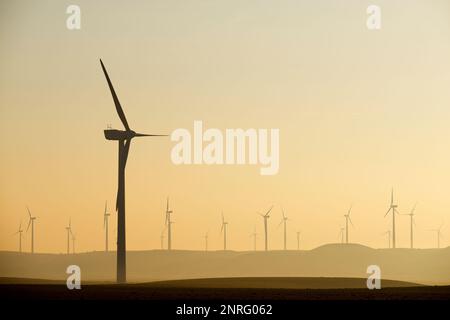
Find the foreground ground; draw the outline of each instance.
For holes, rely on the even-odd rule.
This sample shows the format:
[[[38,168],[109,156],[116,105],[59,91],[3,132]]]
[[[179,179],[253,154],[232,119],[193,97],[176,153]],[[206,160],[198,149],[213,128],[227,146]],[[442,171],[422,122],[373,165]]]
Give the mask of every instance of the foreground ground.
[[[0,286],[0,299],[5,300],[54,300],[80,300],[189,300],[328,300],[450,300],[450,286],[426,286],[394,281],[385,281],[385,285],[390,285],[394,287],[386,287],[379,290],[369,290],[364,287],[365,280],[352,278],[231,278],[227,279],[208,279],[169,281],[152,283],[119,285],[111,284],[83,284],[81,290],[68,290],[65,283],[45,283],[38,281],[31,283],[12,281],[2,280]],[[352,288],[338,288],[346,285]]]

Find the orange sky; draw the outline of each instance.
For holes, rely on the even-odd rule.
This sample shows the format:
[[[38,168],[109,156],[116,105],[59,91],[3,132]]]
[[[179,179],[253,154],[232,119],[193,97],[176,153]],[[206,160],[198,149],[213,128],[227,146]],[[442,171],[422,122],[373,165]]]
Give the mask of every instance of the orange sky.
[[[369,32],[366,27],[368,1],[346,1],[346,5],[333,1],[164,1],[138,1],[126,6],[114,1],[78,1],[82,14],[81,31],[68,31],[65,23],[67,2],[2,1],[0,5],[0,136],[0,250],[17,250],[18,240],[13,235],[21,221],[27,227],[26,204],[36,216],[36,251],[41,252],[65,252],[65,228],[70,216],[77,239],[77,251],[103,250],[102,213],[105,199],[113,206],[117,185],[117,144],[104,139],[103,132],[107,124],[122,128],[98,61],[100,56],[105,63],[132,128],[139,132],[169,134],[178,127],[192,129],[194,120],[202,120],[206,128],[280,128],[280,170],[276,176],[260,176],[258,166],[175,166],[169,158],[174,143],[168,138],[135,139],[131,147],[126,176],[127,245],[130,250],[159,248],[164,219],[165,198],[170,195],[174,212],[174,249],[203,249],[203,233],[210,232],[210,249],[221,249],[220,213],[223,209],[229,224],[229,249],[247,250],[252,248],[251,234],[255,225],[259,234],[258,248],[262,248],[263,220],[255,213],[275,204],[269,223],[270,249],[282,249],[281,206],[292,220],[288,225],[288,247],[295,248],[295,230],[303,231],[302,247],[307,249],[339,240],[339,229],[344,223],[343,215],[352,202],[354,228],[350,229],[350,240],[375,247],[387,246],[387,238],[381,234],[390,227],[390,219],[383,217],[389,203],[390,188],[394,186],[400,213],[407,213],[417,201],[417,247],[435,247],[436,237],[430,230],[444,223],[442,245],[448,245],[450,231],[450,107],[450,3],[446,1],[377,1],[382,10],[382,30]],[[398,246],[409,246],[409,217],[399,216],[398,221]],[[24,247],[29,250],[30,234],[25,234]],[[115,213],[111,220],[111,232],[115,231]]]

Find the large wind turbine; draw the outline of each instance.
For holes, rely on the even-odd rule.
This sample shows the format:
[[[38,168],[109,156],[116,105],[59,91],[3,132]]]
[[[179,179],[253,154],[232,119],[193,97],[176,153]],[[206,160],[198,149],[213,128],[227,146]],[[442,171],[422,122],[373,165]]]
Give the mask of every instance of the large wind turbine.
[[[166,215],[165,224],[167,228],[168,232],[168,250],[171,250],[172,248],[172,231],[171,226],[174,222],[171,219],[171,215],[173,212],[173,211],[169,209],[169,198],[167,198],[166,209]]]
[[[34,253],[34,223],[37,217],[33,217],[28,207],[27,206],[27,210],[29,215],[29,222],[26,230],[28,233],[28,230],[31,224],[31,253]]]
[[[346,220],[345,233],[345,241],[347,245],[348,243],[349,238],[348,235],[348,225],[349,221],[350,223],[353,227],[353,224],[351,220],[350,215],[352,209],[352,205],[344,216]]]
[[[222,211],[222,219],[221,232],[223,232],[224,236],[224,250],[227,250],[227,228],[228,222],[225,221],[224,216]]]
[[[393,188],[391,191],[391,200],[389,208],[385,215],[385,218],[391,211],[392,213],[392,248],[396,249],[396,240],[395,221],[395,214],[398,213],[396,204],[394,204],[394,199]]]
[[[72,233],[71,223],[71,219],[69,219],[69,223],[67,227],[66,226],[67,236],[67,254],[71,253],[70,252],[70,236]]]
[[[403,214],[410,216],[410,247],[412,250],[413,246],[413,226],[415,226],[415,223],[414,218],[416,205],[416,203],[409,214]]]
[[[118,151],[118,186],[116,206],[116,210],[118,214],[117,241],[117,283],[126,283],[126,238],[125,234],[126,230],[125,225],[125,169],[129,151],[131,140],[136,137],[157,136],[165,136],[163,135],[145,134],[137,133],[130,128],[121,105],[114,89],[102,60],[100,60],[102,69],[106,78],[118,115],[126,130],[107,129],[103,131],[107,140],[111,140],[118,141],[119,150]]]
[[[22,222],[20,222],[19,228],[17,232],[13,235],[19,234],[19,251],[21,254],[22,250],[22,233],[23,231],[21,227],[22,226]]]
[[[267,223],[267,219],[270,217],[269,214],[273,207],[273,205],[264,215],[260,213],[259,214],[263,217],[264,221],[265,240],[265,251],[268,251],[268,234]]]
[[[289,220],[285,215],[283,208],[282,209],[282,219],[279,225],[279,227],[282,223],[284,226],[284,250],[287,250],[287,229],[286,225],[288,220]]]
[[[437,248],[440,248],[440,239],[442,236],[441,230],[443,226],[443,224],[441,224],[441,226],[437,229],[430,230],[436,232],[437,238]]]
[[[105,230],[105,251],[108,252],[109,250],[108,243],[109,245],[109,234],[108,236],[109,230],[109,224],[108,220],[109,220],[110,213],[107,212],[107,200],[105,203],[104,215],[103,213],[104,220],[104,224],[103,226]]]

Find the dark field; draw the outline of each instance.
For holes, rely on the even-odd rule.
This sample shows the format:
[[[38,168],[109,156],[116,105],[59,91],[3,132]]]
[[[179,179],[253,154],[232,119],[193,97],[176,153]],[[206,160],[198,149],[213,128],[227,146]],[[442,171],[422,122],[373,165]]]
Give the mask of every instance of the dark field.
[[[402,282],[385,280],[385,285],[394,287],[386,287],[380,290],[368,290],[365,286],[365,279],[349,278],[230,278],[226,279],[206,279],[170,281],[140,284],[117,285],[113,284],[83,284],[81,290],[68,290],[64,283],[45,284],[35,280],[33,284],[12,284],[2,279],[0,286],[0,299],[5,300],[135,300],[291,300],[428,300],[450,300],[450,286],[423,286]],[[346,285],[352,288],[337,288]]]

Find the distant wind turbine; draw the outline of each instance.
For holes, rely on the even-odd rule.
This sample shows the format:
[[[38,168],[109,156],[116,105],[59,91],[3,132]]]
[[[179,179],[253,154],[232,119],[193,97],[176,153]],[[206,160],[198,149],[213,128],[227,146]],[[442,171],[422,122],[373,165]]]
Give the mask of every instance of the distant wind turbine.
[[[283,208],[282,209],[282,219],[279,225],[279,227],[282,223],[284,226],[284,250],[287,250],[287,221],[289,220],[285,214]]]
[[[385,215],[385,218],[391,211],[392,213],[392,248],[396,249],[396,238],[395,219],[395,214],[398,213],[397,208],[398,207],[395,203],[394,205],[394,197],[393,188],[391,191],[391,200],[389,208]]]
[[[145,134],[137,133],[130,128],[123,110],[102,60],[100,60],[101,66],[109,87],[115,106],[118,115],[125,129],[126,130],[119,130],[107,128],[104,132],[105,138],[109,140],[117,141],[119,146],[118,155],[118,187],[116,203],[116,210],[118,214],[117,233],[117,256],[116,279],[118,283],[126,283],[126,250],[125,207],[125,170],[131,142],[132,139],[138,137],[147,137],[162,136],[164,135]]]
[[[29,215],[29,222],[26,231],[27,233],[30,226],[31,224],[31,252],[33,255],[34,251],[34,223],[37,217],[32,216],[30,211],[28,207],[27,206],[27,210]]]
[[[227,228],[228,222],[226,222],[222,211],[222,219],[221,232],[223,232],[224,238],[224,250],[227,250]]]
[[[166,207],[166,215],[165,224],[167,228],[168,232],[168,248],[166,249],[171,250],[172,248],[172,224],[174,223],[171,219],[171,215],[173,212],[173,211],[169,209],[169,197],[167,198]]]
[[[104,224],[103,226],[105,230],[105,251],[108,252],[109,250],[108,246],[109,242],[109,237],[108,233],[109,229],[109,224],[108,220],[109,220],[110,213],[107,212],[107,200],[105,203],[104,215],[103,213],[104,220]]]
[[[437,229],[430,230],[436,232],[437,240],[437,247],[439,250],[440,246],[440,240],[442,236],[441,230],[443,226],[443,224],[441,224],[441,226]]]
[[[70,236],[72,232],[71,223],[71,219],[69,219],[69,223],[67,227],[65,228],[67,232],[67,254],[70,254]]]
[[[416,203],[409,214],[404,214],[402,215],[406,215],[410,216],[410,247],[412,250],[413,246],[413,226],[415,226],[414,215],[415,215]]]
[[[352,209],[352,205],[344,216],[346,220],[345,231],[345,241],[347,245],[349,242],[349,238],[348,225],[349,221],[350,223],[353,227],[353,224],[351,220],[350,215]]]
[[[269,214],[273,207],[272,205],[269,210],[264,214],[258,213],[263,217],[264,221],[264,225],[265,241],[265,251],[268,251],[268,236],[267,219],[270,217]]]
[[[340,230],[339,236],[341,239],[341,244],[345,243],[344,242],[344,232],[346,228],[345,227],[341,227]]]
[[[298,231],[296,232],[297,236],[297,250],[300,250],[300,239],[301,231]]]
[[[21,254],[22,250],[22,235],[23,231],[21,227],[22,226],[22,222],[20,222],[19,228],[17,232],[13,235],[15,235],[19,234],[19,251]]]
[[[208,251],[208,232],[204,235],[205,243],[205,251]]]

